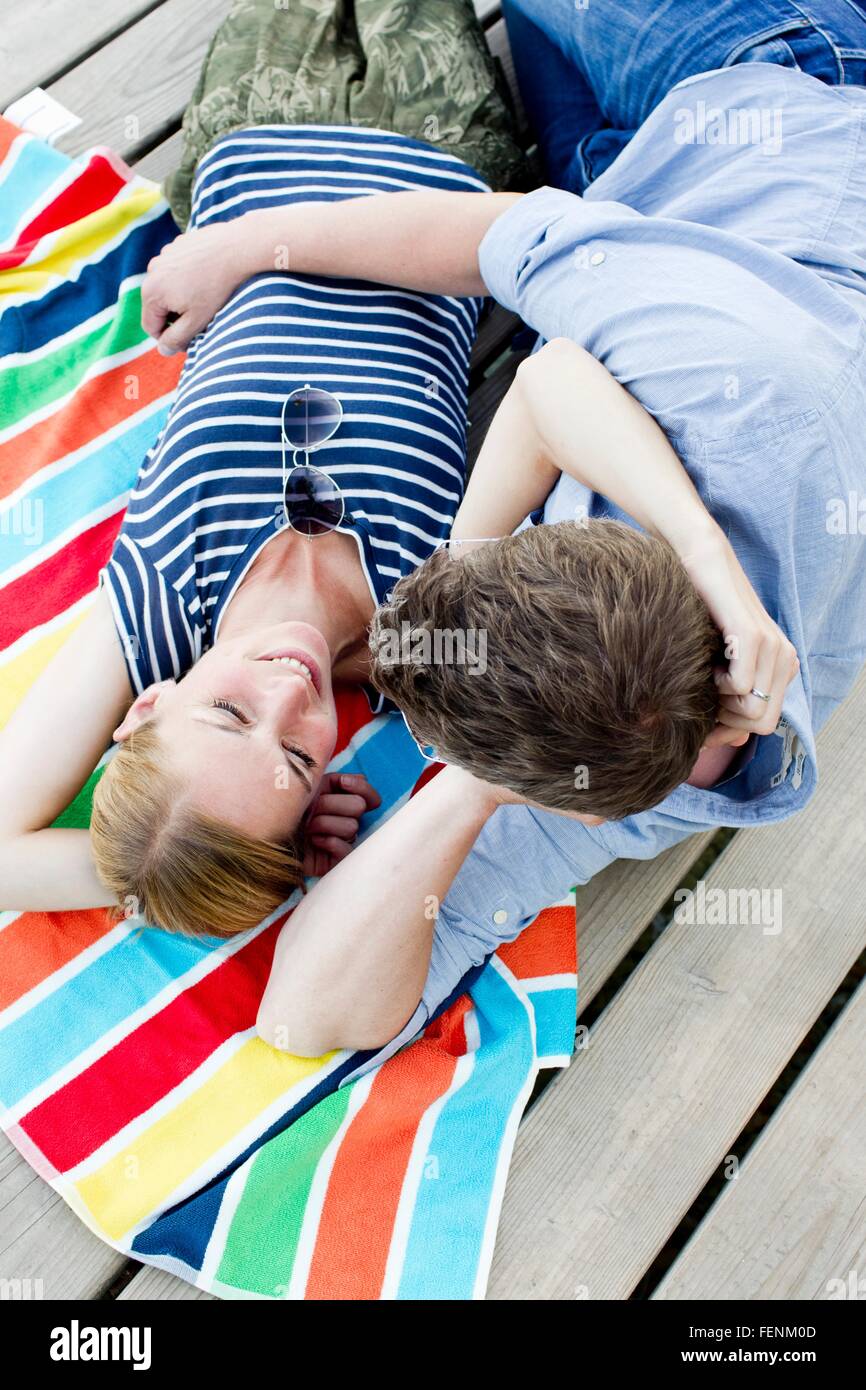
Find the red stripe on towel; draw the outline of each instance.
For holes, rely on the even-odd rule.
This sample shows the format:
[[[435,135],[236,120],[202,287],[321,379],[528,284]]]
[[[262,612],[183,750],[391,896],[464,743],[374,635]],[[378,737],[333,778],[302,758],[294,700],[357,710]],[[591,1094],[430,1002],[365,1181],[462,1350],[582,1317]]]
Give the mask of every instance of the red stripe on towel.
[[[346,686],[340,685],[338,689],[337,710],[338,726],[335,755],[343,750],[350,742],[357,732],[374,718],[363,690],[357,686]]]
[[[0,615],[0,650],[4,650],[22,636],[65,611],[96,588],[99,571],[107,561],[124,514],[123,508],[75,538],[53,555],[5,587]]]
[[[38,239],[51,232],[67,227],[110,203],[127,182],[103,155],[97,152],[92,155],[88,163],[48,206],[42,209],[33,220],[24,227],[17,238],[16,245],[26,255]]]
[[[270,968],[283,917],[124,1038],[105,1055],[22,1118],[20,1126],[59,1171],[69,1171],[133,1120],[165,1097],[234,1034],[253,1027]]]

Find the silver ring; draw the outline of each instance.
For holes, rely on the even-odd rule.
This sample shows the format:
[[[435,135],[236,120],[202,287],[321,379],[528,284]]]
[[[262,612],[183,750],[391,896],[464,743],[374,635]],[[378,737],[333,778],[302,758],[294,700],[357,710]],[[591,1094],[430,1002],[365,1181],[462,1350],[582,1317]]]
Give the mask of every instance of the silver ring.
[[[769,703],[771,698],[770,695],[763,692],[753,687],[749,693],[767,703]]]

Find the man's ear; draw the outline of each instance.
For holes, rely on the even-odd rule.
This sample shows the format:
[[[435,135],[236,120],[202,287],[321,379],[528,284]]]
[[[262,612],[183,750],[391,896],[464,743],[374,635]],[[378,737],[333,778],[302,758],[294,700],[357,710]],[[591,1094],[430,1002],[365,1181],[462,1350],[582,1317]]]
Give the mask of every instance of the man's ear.
[[[121,723],[114,731],[113,739],[118,742],[124,741],[153,717],[160,695],[169,687],[173,687],[177,684],[172,678],[151,684],[135,699]]]

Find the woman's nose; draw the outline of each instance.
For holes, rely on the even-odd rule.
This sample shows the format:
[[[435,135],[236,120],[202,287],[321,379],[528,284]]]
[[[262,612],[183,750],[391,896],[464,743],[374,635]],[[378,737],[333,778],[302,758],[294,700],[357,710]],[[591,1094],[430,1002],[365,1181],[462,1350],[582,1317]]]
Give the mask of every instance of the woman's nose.
[[[286,732],[287,725],[301,716],[311,705],[311,695],[309,684],[303,675],[282,677],[272,688],[271,701],[271,714],[282,735]]]

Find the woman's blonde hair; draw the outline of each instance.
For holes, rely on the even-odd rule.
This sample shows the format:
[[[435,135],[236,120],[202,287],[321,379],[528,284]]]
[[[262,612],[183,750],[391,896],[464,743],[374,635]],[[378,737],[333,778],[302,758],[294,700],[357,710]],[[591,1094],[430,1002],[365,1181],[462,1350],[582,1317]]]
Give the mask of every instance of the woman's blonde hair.
[[[90,829],[93,856],[99,878],[115,896],[119,910],[128,916],[137,915],[169,931],[192,936],[228,937],[255,926],[304,883],[301,835],[286,844],[257,840],[184,804],[182,787],[166,765],[155,720],[150,720],[130,736],[110,761],[95,789]]]

